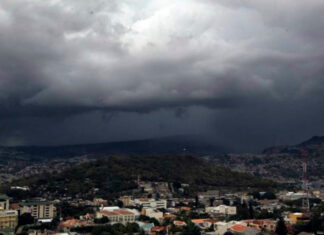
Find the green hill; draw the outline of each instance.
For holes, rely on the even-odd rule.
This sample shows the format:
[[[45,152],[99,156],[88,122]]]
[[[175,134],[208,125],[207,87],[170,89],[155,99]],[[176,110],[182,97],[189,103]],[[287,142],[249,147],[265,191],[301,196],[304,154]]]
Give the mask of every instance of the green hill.
[[[140,156],[134,157],[113,157],[79,165],[69,168],[58,174],[46,174],[16,181],[12,184],[19,185],[30,185],[32,196],[38,196],[51,195],[54,197],[63,196],[80,196],[84,197],[98,195],[106,197],[118,194],[120,192],[137,188],[136,179],[140,176],[142,180],[153,181],[161,181],[187,183],[191,185],[193,189],[200,189],[214,187],[234,187],[239,188],[254,187],[263,188],[276,186],[275,182],[253,177],[247,174],[234,172],[197,157],[187,156],[156,156],[152,157]]]

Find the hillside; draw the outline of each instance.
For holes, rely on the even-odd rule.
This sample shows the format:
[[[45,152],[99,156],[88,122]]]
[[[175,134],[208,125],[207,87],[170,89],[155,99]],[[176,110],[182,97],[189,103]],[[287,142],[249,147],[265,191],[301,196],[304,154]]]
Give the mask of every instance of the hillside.
[[[315,136],[301,143],[295,145],[275,146],[267,148],[260,154],[219,154],[212,158],[211,160],[220,165],[231,168],[237,171],[246,172],[250,174],[267,178],[274,180],[279,180],[285,182],[294,182],[298,184],[301,178],[302,164],[302,159],[301,150],[307,150],[308,174],[311,181],[320,181],[324,176],[324,137]]]
[[[314,136],[309,139],[298,144],[294,145],[273,146],[265,149],[264,148],[263,153],[267,154],[284,153],[299,155],[301,150],[307,150],[311,157],[312,156],[320,154],[324,154],[324,136]]]
[[[35,193],[35,196],[50,192],[51,196],[66,195],[72,196],[81,195],[89,196],[94,194],[105,196],[136,188],[136,179],[140,176],[142,180],[152,181],[177,182],[190,184],[194,188],[199,189],[211,187],[235,187],[239,188],[254,187],[259,187],[263,188],[276,186],[276,183],[258,178],[253,177],[247,174],[233,172],[229,170],[215,165],[200,158],[189,156],[156,156],[152,157],[140,156],[135,157],[113,157],[79,165],[69,168],[58,174],[50,174],[40,175],[14,182],[14,184],[29,185]],[[100,190],[94,192],[95,187]]]
[[[29,146],[7,147],[0,147],[0,163],[3,163],[9,160],[26,161],[31,162],[44,161],[57,158],[68,158],[86,155],[97,157],[111,155],[144,155],[167,154],[208,154],[228,152],[229,150],[212,142],[202,138],[199,136],[191,136],[182,135],[178,136],[168,136],[170,137],[126,141],[91,144],[70,145],[62,146]]]

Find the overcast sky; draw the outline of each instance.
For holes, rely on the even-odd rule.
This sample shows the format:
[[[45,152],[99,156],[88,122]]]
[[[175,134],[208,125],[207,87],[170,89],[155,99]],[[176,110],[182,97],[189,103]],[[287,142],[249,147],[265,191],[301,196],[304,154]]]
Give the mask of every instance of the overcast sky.
[[[293,0],[135,0],[0,0],[0,145],[50,145],[125,140],[183,134],[201,134],[243,151],[260,149],[268,145],[296,143],[315,135],[324,135],[323,117],[324,113],[324,0],[297,1]]]

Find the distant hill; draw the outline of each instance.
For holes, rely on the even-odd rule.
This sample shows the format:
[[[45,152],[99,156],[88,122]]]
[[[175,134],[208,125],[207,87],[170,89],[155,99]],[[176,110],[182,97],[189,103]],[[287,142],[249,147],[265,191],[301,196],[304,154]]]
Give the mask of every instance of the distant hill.
[[[211,187],[231,187],[242,188],[253,187],[264,188],[275,187],[278,185],[271,181],[253,177],[248,174],[234,172],[198,157],[188,156],[116,156],[83,164],[69,168],[60,173],[56,174],[34,176],[28,179],[22,179],[13,183],[16,185],[29,185],[36,195],[43,195],[49,192],[54,197],[59,195],[84,196],[93,196],[94,191],[91,189],[98,188],[96,194],[103,197],[137,187],[136,182],[138,177],[146,181],[156,181],[171,182],[188,183],[195,189],[199,189]]]
[[[307,150],[309,153],[314,154],[324,153],[324,136],[314,136],[309,139],[299,144],[294,145],[274,146],[264,149],[263,152],[265,154],[274,154],[283,153],[296,154],[300,154],[301,149],[302,150]]]
[[[302,172],[302,164],[303,158],[300,150],[306,150],[306,156],[308,164],[308,171],[309,179],[313,181],[320,181],[324,176],[324,136],[314,136],[314,137],[295,145],[272,146],[263,150],[261,154],[230,154],[216,155],[212,160],[218,164],[232,169],[238,171],[246,172],[255,175],[285,182],[294,182],[299,185],[300,183]]]
[[[32,146],[10,147],[0,147],[0,159],[18,159],[32,161],[37,161],[56,158],[65,158],[86,155],[92,156],[123,155],[144,155],[167,154],[190,154],[194,155],[199,154],[210,154],[227,152],[229,150],[223,147],[213,143],[198,136],[172,136],[168,137],[139,140],[126,141],[91,144],[70,145],[64,146]]]

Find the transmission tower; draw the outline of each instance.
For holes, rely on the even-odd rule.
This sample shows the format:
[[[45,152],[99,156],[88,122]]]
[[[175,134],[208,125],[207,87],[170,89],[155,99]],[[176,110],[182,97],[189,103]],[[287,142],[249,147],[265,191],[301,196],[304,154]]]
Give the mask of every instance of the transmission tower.
[[[302,188],[304,192],[304,196],[305,195],[302,199],[302,208],[307,212],[309,212],[310,208],[309,197],[309,187],[307,171],[307,151],[305,150],[301,150],[302,160]]]

